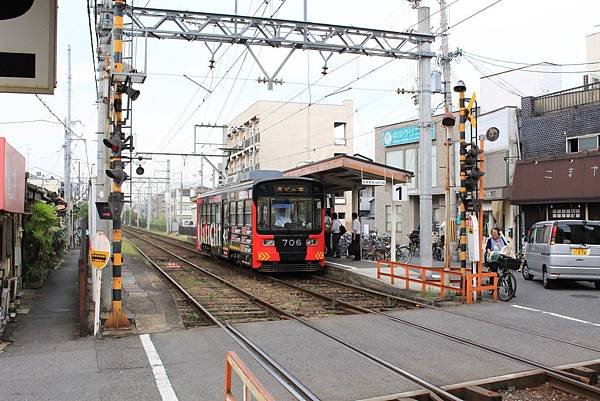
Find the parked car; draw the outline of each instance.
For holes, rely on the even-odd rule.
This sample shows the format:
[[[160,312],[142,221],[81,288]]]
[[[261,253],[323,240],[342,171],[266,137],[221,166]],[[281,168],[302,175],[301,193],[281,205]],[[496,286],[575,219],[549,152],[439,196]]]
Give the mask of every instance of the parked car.
[[[525,263],[523,269],[523,278],[530,280],[536,277],[542,277],[544,288],[552,288],[557,280],[569,280],[590,281],[595,284],[596,289],[600,289],[600,221],[572,220],[563,220],[561,221],[545,221],[536,223],[532,227],[525,250]]]

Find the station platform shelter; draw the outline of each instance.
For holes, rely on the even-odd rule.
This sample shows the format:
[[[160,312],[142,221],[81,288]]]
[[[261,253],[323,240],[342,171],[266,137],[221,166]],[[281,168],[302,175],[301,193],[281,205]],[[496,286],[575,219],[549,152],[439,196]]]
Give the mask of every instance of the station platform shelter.
[[[337,154],[330,158],[310,163],[284,171],[285,176],[313,178],[323,183],[327,199],[327,205],[334,213],[335,209],[335,194],[351,191],[352,195],[352,207],[354,212],[359,212],[360,194],[361,189],[376,185],[385,185],[390,197],[390,204],[392,200],[392,184],[406,184],[414,174],[412,172],[378,163],[360,155]]]

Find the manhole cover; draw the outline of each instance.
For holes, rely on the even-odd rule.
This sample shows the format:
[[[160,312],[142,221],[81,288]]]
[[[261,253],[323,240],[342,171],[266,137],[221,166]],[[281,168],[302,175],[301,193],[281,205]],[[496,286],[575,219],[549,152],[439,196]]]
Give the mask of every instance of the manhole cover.
[[[573,294],[575,295],[570,295],[571,297],[576,298],[594,299],[596,299],[600,297],[595,295],[581,294]]]

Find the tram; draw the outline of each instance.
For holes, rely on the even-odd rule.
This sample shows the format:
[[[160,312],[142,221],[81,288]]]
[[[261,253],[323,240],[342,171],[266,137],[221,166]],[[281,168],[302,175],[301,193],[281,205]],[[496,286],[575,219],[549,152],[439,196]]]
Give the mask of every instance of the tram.
[[[321,271],[324,267],[324,195],[322,183],[309,178],[289,177],[261,178],[261,171],[256,171],[247,181],[228,185],[200,194],[197,199],[196,249],[208,255],[223,257],[235,263],[245,265],[258,270],[267,272],[290,271]]]

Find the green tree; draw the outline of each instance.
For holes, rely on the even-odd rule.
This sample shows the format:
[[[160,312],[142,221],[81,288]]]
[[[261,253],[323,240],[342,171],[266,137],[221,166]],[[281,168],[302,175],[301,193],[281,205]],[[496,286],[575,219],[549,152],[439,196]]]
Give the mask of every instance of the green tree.
[[[54,206],[41,202],[35,202],[32,208],[32,214],[26,222],[24,226],[23,246],[24,278],[25,282],[30,283],[40,283],[46,278],[49,272],[60,260],[64,254],[66,247],[66,236],[65,229],[60,227],[60,221]]]

